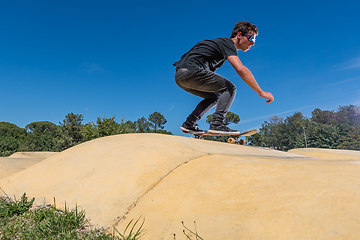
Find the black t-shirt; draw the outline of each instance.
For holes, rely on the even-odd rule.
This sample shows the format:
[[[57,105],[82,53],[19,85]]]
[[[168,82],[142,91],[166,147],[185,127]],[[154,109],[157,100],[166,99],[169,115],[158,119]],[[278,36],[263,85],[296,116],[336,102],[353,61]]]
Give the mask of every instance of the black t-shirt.
[[[205,40],[198,42],[192,49],[182,56],[180,60],[172,64],[177,67],[191,69],[195,70],[199,68],[215,72],[217,68],[221,67],[224,64],[228,57],[233,55],[238,56],[238,53],[234,42],[229,38],[216,38],[218,39]]]

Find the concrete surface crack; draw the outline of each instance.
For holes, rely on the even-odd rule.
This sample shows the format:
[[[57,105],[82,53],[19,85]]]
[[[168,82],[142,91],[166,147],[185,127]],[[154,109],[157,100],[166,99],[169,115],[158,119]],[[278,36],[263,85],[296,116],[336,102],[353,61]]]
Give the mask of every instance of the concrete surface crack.
[[[148,190],[146,190],[144,194],[137,198],[135,201],[128,209],[122,217],[118,218],[115,224],[113,224],[114,227],[118,225],[122,220],[126,219],[126,217],[130,212],[144,196],[157,186],[159,183],[177,169],[182,166],[186,164],[191,161],[204,157],[204,155],[197,157],[188,160],[178,165],[172,169],[166,174],[158,181],[150,186]],[[210,154],[206,156],[213,155],[217,155],[215,154]]]

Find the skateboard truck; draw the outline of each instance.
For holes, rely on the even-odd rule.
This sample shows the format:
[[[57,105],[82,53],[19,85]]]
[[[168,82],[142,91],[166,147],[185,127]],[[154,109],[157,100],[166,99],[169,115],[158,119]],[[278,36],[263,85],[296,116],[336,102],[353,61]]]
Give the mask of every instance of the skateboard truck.
[[[234,144],[235,143],[240,143],[238,144],[243,145],[247,142],[243,139],[230,137],[228,139],[228,143]]]

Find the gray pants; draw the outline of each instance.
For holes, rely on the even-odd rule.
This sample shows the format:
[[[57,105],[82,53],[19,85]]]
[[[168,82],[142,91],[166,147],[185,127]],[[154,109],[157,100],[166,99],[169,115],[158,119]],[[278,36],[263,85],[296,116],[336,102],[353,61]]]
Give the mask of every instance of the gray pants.
[[[192,113],[188,117],[186,121],[189,124],[195,124],[207,112],[217,104],[216,110],[213,116],[212,124],[216,125],[220,125],[224,124],[225,116],[233,102],[236,94],[236,88],[233,83],[221,76],[213,72],[201,69],[193,70],[182,68],[176,68],[175,75],[175,80],[178,86],[191,94],[204,98],[196,107]]]

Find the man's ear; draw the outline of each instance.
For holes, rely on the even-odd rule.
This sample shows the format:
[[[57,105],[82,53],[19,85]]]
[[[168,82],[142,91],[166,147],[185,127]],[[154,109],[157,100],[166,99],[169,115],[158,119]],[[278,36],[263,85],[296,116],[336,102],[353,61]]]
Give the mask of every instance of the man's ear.
[[[242,32],[238,32],[237,34],[237,38],[238,36],[239,38],[242,36]]]

